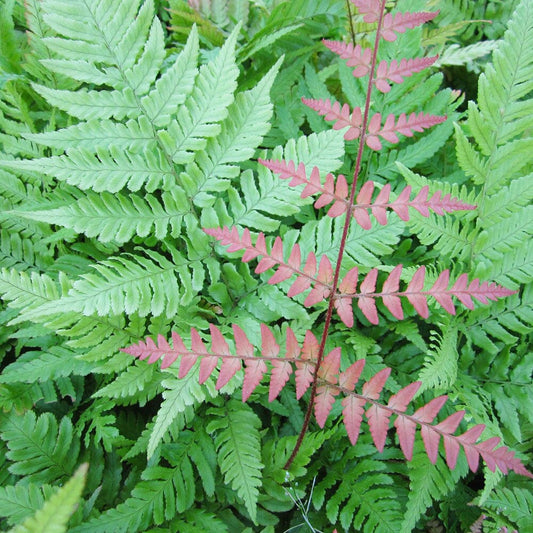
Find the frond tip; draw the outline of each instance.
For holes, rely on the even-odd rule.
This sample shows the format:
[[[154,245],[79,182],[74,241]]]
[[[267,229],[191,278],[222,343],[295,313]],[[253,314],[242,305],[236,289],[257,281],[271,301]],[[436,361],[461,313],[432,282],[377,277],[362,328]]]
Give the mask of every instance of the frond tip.
[[[366,417],[374,444],[380,452],[384,450],[391,418],[393,418],[401,450],[408,460],[412,459],[416,430],[419,426],[426,453],[433,464],[438,458],[441,437],[444,443],[444,453],[449,469],[455,469],[460,448],[464,450],[469,468],[476,472],[481,457],[492,472],[498,469],[505,473],[512,470],[521,475],[533,477],[511,450],[504,446],[497,447],[501,439],[494,437],[477,442],[485,428],[483,424],[475,425],[459,435],[455,433],[466,412],[460,411],[435,424],[435,419],[447,400],[446,396],[437,397],[410,414],[406,412],[422,382],[411,383],[390,397],[387,403],[382,403],[380,398],[391,372],[390,368],[382,369],[365,382],[359,390],[355,390],[365,364],[364,360],[356,361],[344,371],[340,371],[341,349],[336,347],[324,358],[317,375],[317,392],[314,402],[315,417],[319,426],[323,428],[338,395],[342,395],[343,421],[352,445],[357,442],[364,415]],[[201,359],[198,379],[201,384],[219,367],[216,389],[223,387],[245,363],[242,399],[246,402],[265,374],[271,373],[269,401],[274,400],[288,382],[291,374],[295,374],[297,400],[301,398],[310,386],[316,369],[319,344],[315,336],[308,330],[301,347],[292,329],[286,328],[284,354],[280,356],[281,348],[267,325],[261,324],[261,348],[254,347],[241,327],[233,325],[234,349],[230,349],[228,342],[217,327],[210,324],[210,350],[206,346],[197,330],[191,327],[190,338],[191,349],[187,348],[182,337],[172,332],[173,347],[160,335],[156,344],[151,338],[121,350],[151,364],[162,358],[163,369],[180,359],[178,378],[185,377],[199,358]]]

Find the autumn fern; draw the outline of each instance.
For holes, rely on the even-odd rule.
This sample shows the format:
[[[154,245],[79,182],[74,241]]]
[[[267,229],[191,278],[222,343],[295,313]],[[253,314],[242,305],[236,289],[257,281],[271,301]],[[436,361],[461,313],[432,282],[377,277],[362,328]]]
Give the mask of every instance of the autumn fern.
[[[454,298],[469,309],[474,309],[474,299],[484,304],[510,295],[514,292],[494,283],[469,278],[468,274],[452,275],[448,268],[427,282],[425,265],[405,270],[401,264],[391,269],[378,267],[363,271],[357,266],[347,269],[343,263],[348,232],[352,222],[369,231],[375,223],[386,226],[394,215],[406,222],[414,211],[427,218],[431,211],[437,215],[473,210],[477,207],[440,190],[430,195],[428,185],[414,191],[410,185],[395,193],[389,184],[381,185],[370,180],[360,184],[364,148],[379,152],[386,143],[397,144],[402,136],[410,137],[445,121],[446,117],[423,112],[394,115],[371,111],[374,89],[385,94],[405,79],[431,66],[438,57],[404,58],[378,62],[378,49],[382,41],[394,41],[398,35],[432,20],[439,12],[386,13],[386,2],[378,0],[351,0],[366,24],[375,24],[375,42],[372,48],[336,41],[324,41],[325,46],[345,61],[355,77],[368,79],[364,106],[351,109],[348,104],[325,99],[302,98],[302,102],[330,122],[334,130],[343,130],[345,141],[358,141],[353,179],[334,175],[292,160],[260,158],[258,162],[301,191],[301,198],[315,197],[314,207],[331,218],[345,217],[336,260],[310,252],[304,256],[298,243],[285,244],[280,235],[272,241],[262,232],[254,234],[247,228],[228,226],[203,229],[231,253],[241,251],[243,263],[257,260],[256,273],[272,272],[267,284],[281,284],[291,299],[306,292],[303,306],[310,307],[326,302],[322,333],[318,337],[308,329],[302,337],[288,326],[284,328],[285,337],[283,343],[270,328],[261,323],[261,342],[251,339],[240,326],[233,324],[233,338],[228,340],[214,323],[210,324],[208,338],[192,327],[187,338],[174,332],[171,344],[160,334],[155,342],[150,338],[122,350],[151,364],[159,360],[163,369],[178,364],[178,379],[186,378],[193,368],[202,384],[216,372],[216,390],[224,387],[244,368],[242,380],[242,399],[245,403],[266,376],[270,376],[268,399],[271,403],[294,380],[296,400],[310,390],[308,406],[301,431],[285,467],[289,470],[306,434],[312,413],[322,429],[337,399],[342,405],[342,420],[351,443],[356,444],[366,416],[368,430],[377,449],[384,451],[390,423],[394,425],[401,450],[408,460],[412,460],[416,431],[420,432],[425,451],[432,464],[438,460],[440,441],[444,444],[443,454],[450,469],[455,469],[460,451],[464,452],[470,470],[476,472],[481,458],[491,471],[514,472],[533,478],[517,457],[494,436],[480,441],[485,425],[477,424],[465,430],[458,429],[465,415],[463,410],[436,421],[448,398],[445,394],[416,407],[412,405],[422,382],[413,382],[386,399],[381,398],[392,369],[384,367],[358,386],[366,360],[357,360],[345,369],[341,363],[341,346],[325,351],[335,312],[348,329],[363,319],[377,325],[381,314],[403,320],[406,302],[424,319],[428,318],[430,297],[452,316],[456,313]]]

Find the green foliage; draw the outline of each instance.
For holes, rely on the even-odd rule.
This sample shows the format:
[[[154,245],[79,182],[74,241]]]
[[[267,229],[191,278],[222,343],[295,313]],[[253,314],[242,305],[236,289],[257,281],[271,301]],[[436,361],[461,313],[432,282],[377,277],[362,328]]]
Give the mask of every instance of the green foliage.
[[[394,442],[379,455],[366,431],[352,448],[339,424],[312,425],[286,478],[284,468],[304,419],[306,395],[299,402],[285,390],[271,403],[264,382],[243,405],[237,383],[217,390],[214,378],[198,384],[199,362],[183,380],[173,367],[161,370],[118,351],[142,338],[178,332],[190,344],[192,326],[204,340],[211,322],[226,336],[234,323],[258,339],[262,322],[269,324],[279,343],[288,324],[301,342],[306,329],[322,330],[325,306],[304,307],[304,297],[286,298],[286,285],[269,285],[268,278],[214,244],[201,228],[228,225],[264,232],[270,246],[278,233],[289,246],[299,242],[303,254],[326,254],[334,263],[339,249],[343,222],[311,207],[314,201],[255,161],[259,158],[279,158],[352,177],[356,154],[340,130],[330,129],[299,102],[301,97],[328,98],[361,106],[367,87],[323,47],[321,39],[351,39],[350,14],[357,39],[366,42],[372,29],[344,0],[99,0],[0,0],[0,529],[16,532],[127,532],[284,531],[304,525],[323,531],[423,531],[431,522],[466,531],[482,513],[488,530],[505,527],[526,531],[533,511],[529,485],[512,476],[502,480],[486,471],[468,475],[464,457],[451,472],[440,455],[433,466],[417,442],[412,462],[404,462]],[[432,281],[445,268],[497,282],[518,292],[508,299],[451,317],[434,308],[426,321],[406,307],[403,323],[380,306],[385,322],[373,327],[357,309],[358,326],[350,330],[335,318],[327,345],[342,346],[342,369],[366,357],[364,379],[388,365],[395,371],[388,385],[393,393],[419,376],[425,401],[441,393],[469,412],[468,425],[481,420],[526,462],[533,437],[530,337],[533,323],[531,221],[532,176],[533,6],[531,0],[475,2],[438,1],[441,13],[426,30],[410,30],[379,50],[384,59],[440,53],[441,66],[465,65],[469,81],[480,90],[461,112],[462,99],[443,86],[442,74],[419,72],[385,94],[372,93],[372,110],[399,114],[421,110],[450,118],[428,132],[363,155],[361,177],[392,188],[393,196],[407,184],[418,190],[425,185],[478,206],[476,211],[449,217],[390,217],[388,224],[349,228],[341,276],[357,264],[362,276],[376,266],[382,277],[402,262],[406,276],[424,264]],[[398,12],[432,9],[437,1],[397,0]],[[446,83],[454,88],[454,79],[446,69]],[[492,25],[464,21],[493,19]]]
[[[75,511],[81,499],[83,489],[88,466],[87,464],[82,464],[77,470],[69,481],[47,500],[42,507],[32,516],[9,531],[13,533],[65,533],[67,530],[67,523],[71,516]]]

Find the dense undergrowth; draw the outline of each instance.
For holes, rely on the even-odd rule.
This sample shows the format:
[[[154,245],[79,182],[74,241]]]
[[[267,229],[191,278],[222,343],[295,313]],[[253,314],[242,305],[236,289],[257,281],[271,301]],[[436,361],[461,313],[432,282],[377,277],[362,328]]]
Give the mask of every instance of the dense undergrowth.
[[[360,153],[354,113],[331,127],[343,104],[365,107],[368,79],[351,74],[355,67],[333,53],[335,40],[373,49],[377,23],[363,16],[374,0],[123,0],[0,0],[0,358],[0,527],[14,531],[133,532],[282,531],[533,531],[531,482],[509,458],[491,465],[490,454],[460,454],[450,461],[451,438],[432,452],[427,431],[410,442],[407,429],[386,433],[379,404],[361,427],[341,414],[346,404],[334,401],[332,375],[341,382],[361,372],[362,394],[374,400],[408,389],[415,410],[443,395],[449,397],[436,422],[465,409],[459,432],[487,426],[482,438],[498,437],[528,468],[533,440],[533,391],[531,386],[532,250],[533,133],[531,129],[533,78],[533,1],[400,0],[385,3],[391,13],[440,12],[380,43],[377,61],[439,56],[386,88],[386,75],[369,100],[372,113],[405,115],[412,127],[368,130]],[[356,166],[359,184],[374,182],[376,191],[391,191],[391,203],[409,185],[413,190],[410,207],[356,209],[346,237],[340,278],[343,300],[328,293],[341,242],[348,195],[340,182],[329,202],[301,194],[306,178],[280,179],[290,160],[321,176],[344,174],[350,186]],[[247,362],[245,378],[228,355],[234,348],[242,359],[251,358],[248,338],[266,359],[279,356],[276,347],[309,360],[286,385],[282,378],[255,380]],[[211,363],[189,360],[192,371],[140,362],[121,350],[155,361],[183,342],[193,352],[227,354],[217,381]],[[447,269],[452,281],[481,279],[510,290],[491,289],[490,305],[475,304],[457,288],[456,310],[439,286]],[[414,292],[424,270],[425,297],[406,296],[406,302],[361,297],[348,309],[339,303],[393,278]],[[296,272],[296,243],[303,259],[298,284],[314,278],[313,295],[297,293],[281,272],[273,282],[268,268],[288,261]],[[279,235],[286,255],[259,268],[243,229],[265,237],[267,257]],[[453,200],[455,208],[427,212],[414,197],[427,186],[430,198]],[[298,447],[297,438],[308,419],[309,396],[318,394],[320,407]],[[470,286],[483,302],[490,286]],[[159,336],[159,350],[140,340]],[[321,349],[328,366],[312,363]],[[357,203],[370,206],[369,197],[359,194]],[[328,325],[323,347],[318,348],[326,320]],[[363,284],[355,290],[354,266]]]

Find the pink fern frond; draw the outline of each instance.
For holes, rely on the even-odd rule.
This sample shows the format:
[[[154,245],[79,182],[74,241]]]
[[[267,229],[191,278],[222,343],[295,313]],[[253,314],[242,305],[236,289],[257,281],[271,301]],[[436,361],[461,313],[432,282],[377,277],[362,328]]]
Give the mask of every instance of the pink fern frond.
[[[347,210],[349,205],[348,198],[349,191],[346,179],[343,175],[339,175],[336,179],[332,174],[327,174],[325,180],[324,184],[322,184],[318,168],[314,167],[309,177],[306,174],[305,166],[301,163],[296,170],[293,161],[286,162],[275,160],[267,160],[259,159],[259,162],[274,172],[280,174],[280,179],[291,179],[289,185],[294,185],[305,184],[306,185],[301,194],[302,199],[313,194],[320,194],[314,205],[317,209],[325,206],[333,202],[328,212],[328,216],[335,217],[339,216]]]
[[[333,103],[328,99],[325,100],[321,99],[317,100],[313,99],[302,98],[302,102],[325,118],[326,121],[330,122],[334,121],[333,130],[339,130],[347,127],[349,128],[344,135],[345,140],[349,141],[359,138],[361,134],[362,116],[361,108],[357,107],[351,113],[348,104],[343,104],[342,109],[338,102]]]
[[[438,55],[431,57],[424,57],[408,59],[401,59],[399,64],[397,60],[392,60],[390,64],[385,61],[381,61],[377,68],[374,80],[377,89],[381,92],[385,93],[389,92],[391,88],[388,81],[396,83],[402,83],[405,77],[408,77],[432,65],[438,59]]]
[[[349,271],[338,287],[336,297],[335,307],[342,321],[349,327],[353,327],[353,318],[348,314],[352,308],[351,304],[337,300],[350,300],[357,299],[359,308],[367,319],[373,324],[378,324],[379,320],[376,303],[376,298],[381,298],[383,303],[393,316],[399,320],[403,319],[403,313],[401,298],[405,297],[411,303],[418,314],[424,318],[429,317],[428,297],[433,297],[445,311],[453,315],[456,311],[452,298],[454,296],[469,309],[473,309],[473,297],[485,305],[490,300],[495,300],[514,294],[515,292],[499,285],[474,279],[469,284],[467,274],[462,274],[450,288],[449,286],[450,274],[448,270],[442,271],[430,289],[424,290],[425,275],[426,270],[424,266],[419,267],[408,284],[407,288],[403,292],[399,289],[402,265],[397,265],[391,272],[383,284],[381,292],[376,292],[377,270],[372,268],[357,289],[358,275],[356,268]]]
[[[362,77],[368,75],[370,71],[372,60],[372,50],[368,48],[363,48],[359,45],[354,46],[354,44],[337,41],[323,40],[324,45],[343,59],[345,59],[348,67],[355,67],[352,73],[354,77]]]
[[[464,410],[455,413],[438,423],[434,422],[447,400],[446,396],[437,397],[420,407],[412,415],[406,412],[421,384],[417,382],[411,383],[390,397],[388,403],[382,403],[381,398],[391,372],[391,368],[384,368],[370,377],[362,386],[359,393],[355,389],[365,365],[365,360],[358,360],[344,371],[340,371],[341,359],[341,348],[334,348],[323,360],[317,374],[317,392],[314,402],[315,417],[320,427],[324,426],[337,397],[342,394],[343,422],[352,445],[356,443],[365,413],[374,443],[380,452],[384,449],[391,418],[396,429],[400,446],[406,458],[411,460],[416,430],[419,426],[426,453],[433,463],[437,460],[441,438],[444,443],[444,453],[449,468],[455,468],[459,451],[463,448],[470,470],[476,471],[481,457],[491,471],[498,469],[505,473],[512,470],[524,476],[533,477],[513,452],[504,446],[498,447],[500,440],[497,436],[478,442],[485,426],[477,425],[458,435],[454,435],[464,415]],[[291,328],[287,328],[285,336],[285,355],[280,357],[280,347],[270,329],[262,323],[260,349],[256,348],[239,326],[233,325],[234,348],[232,349],[218,328],[211,324],[209,328],[210,349],[194,328],[190,330],[190,350],[186,347],[182,337],[172,332],[172,346],[160,335],[156,343],[150,338],[121,350],[151,364],[162,359],[162,364],[168,366],[168,362],[180,359],[179,378],[185,377],[199,357],[201,361],[198,378],[201,384],[212,374],[221,361],[216,387],[221,389],[245,364],[242,395],[243,402],[247,400],[268,371],[267,362],[271,368],[269,401],[273,401],[286,385],[295,366],[296,398],[301,398],[313,381],[319,353],[319,342],[311,331],[307,331],[301,348]],[[365,280],[370,291],[375,284],[374,274],[369,281]]]
[[[300,361],[296,362],[295,380],[296,382],[296,398],[299,400],[311,385],[313,380],[319,346],[319,342],[310,330],[306,331],[301,353]]]
[[[393,41],[397,38],[396,33],[403,33],[407,30],[421,25],[431,20],[437,16],[439,11],[433,12],[397,13],[393,15],[389,13],[385,14],[382,27],[382,38],[388,41]],[[378,20],[381,7],[381,0],[350,0],[358,9],[359,14],[363,16],[364,22],[369,23],[377,22]]]
[[[477,470],[480,456],[492,472],[499,468],[504,474],[511,470],[521,475],[532,478],[533,476],[511,450],[504,446],[497,448],[500,441],[499,437],[493,437],[481,442],[477,442],[485,427],[482,423],[459,435],[454,434],[464,415],[463,411],[456,412],[438,424],[433,423],[447,400],[447,396],[437,397],[421,407],[411,415],[404,413],[422,383],[418,382],[410,384],[391,397],[387,405],[380,403],[378,399],[391,370],[386,368],[374,375],[364,386],[361,394],[353,392],[353,388],[341,372],[339,382],[339,386],[345,395],[342,401],[343,408],[343,421],[350,440],[354,445],[359,434],[365,405],[371,403],[366,413],[372,437],[377,449],[383,451],[391,417],[395,416],[394,424],[402,451],[408,460],[412,459],[414,441],[417,427],[419,427],[426,452],[431,462],[435,463],[439,453],[439,444],[442,436],[444,443],[444,453],[449,468],[454,470],[460,448],[464,450],[469,468],[473,471]]]
[[[315,417],[319,426],[323,427],[335,401],[335,397],[339,394],[340,390],[334,386],[337,382],[340,367],[341,357],[341,352],[340,348],[334,348],[324,359],[318,371],[318,377],[325,383],[318,387],[314,405],[315,413]]]
[[[407,30],[421,25],[435,18],[439,14],[439,10],[434,12],[429,12],[397,13],[393,15],[390,13],[385,14],[381,33],[382,39],[393,42],[397,37],[396,33],[403,33]]]
[[[381,7],[381,0],[350,0],[358,8],[359,14],[364,16],[363,20],[368,23],[372,23],[378,20]]]
[[[382,146],[379,136],[391,143],[399,143],[398,133],[411,138],[414,132],[422,132],[423,130],[446,121],[447,116],[435,116],[421,112],[417,114],[412,113],[408,116],[404,113],[399,116],[397,122],[392,114],[388,116],[383,126],[381,113],[375,113],[369,121],[365,138],[366,145],[373,150],[380,150]],[[361,110],[358,106],[351,113],[349,107],[346,103],[341,107],[338,102],[332,103],[329,99],[321,100],[302,98],[303,103],[323,116],[327,122],[334,122],[333,129],[338,129],[348,128],[344,135],[346,141],[357,139],[361,136],[362,114]],[[300,164],[297,169],[289,163],[285,169],[273,164],[268,167],[275,172],[280,172],[282,180],[292,176],[291,186],[300,184],[304,178],[305,168]]]
[[[288,261],[284,259],[283,243],[279,235],[275,240],[271,250],[267,249],[265,237],[262,232],[258,234],[255,245],[253,244],[249,230],[245,228],[241,236],[235,227],[229,228],[225,226],[221,228],[203,229],[206,233],[216,238],[223,245],[228,247],[228,251],[246,250],[241,261],[247,262],[255,258],[259,259],[255,272],[261,273],[278,266],[277,271],[268,280],[268,284],[277,284],[289,279],[292,275],[296,275],[296,279],[292,284],[287,294],[292,297],[304,291],[314,285],[304,302],[304,306],[311,306],[321,301],[330,295],[333,276],[333,269],[329,258],[323,254],[317,268],[317,259],[314,253],[310,252],[305,261],[301,261],[301,254],[299,245],[295,244],[291,250]]]
[[[409,208],[413,208],[425,217],[429,216],[430,210],[440,215],[454,211],[475,209],[475,205],[467,204],[449,194],[444,195],[439,191],[428,197],[429,188],[425,185],[411,201],[411,186],[405,187],[394,201],[390,201],[391,189],[389,183],[384,186],[373,201],[372,198],[375,187],[374,181],[367,181],[361,188],[352,209],[353,216],[358,224],[364,229],[370,229],[372,225],[369,212],[375,217],[379,224],[383,225],[387,223],[387,210],[392,210],[404,221],[409,220]],[[349,207],[348,192],[348,184],[344,176],[340,175],[336,178],[328,173],[322,185],[318,168],[314,167],[309,178],[306,173],[305,165],[300,164],[297,169],[291,160],[287,163],[277,160],[266,160],[260,159],[259,162],[274,172],[280,174],[281,179],[291,179],[289,185],[296,185],[305,184],[301,196],[306,197],[312,194],[319,194],[318,198],[314,204],[315,208],[321,208],[332,203],[327,213],[331,217],[337,217],[344,213]],[[419,117],[415,116],[408,119],[400,117],[398,123],[403,130],[421,128],[433,120],[437,122],[440,117],[433,117],[429,116]],[[250,252],[249,258],[255,257],[255,252]],[[225,242],[230,243],[226,237]]]

